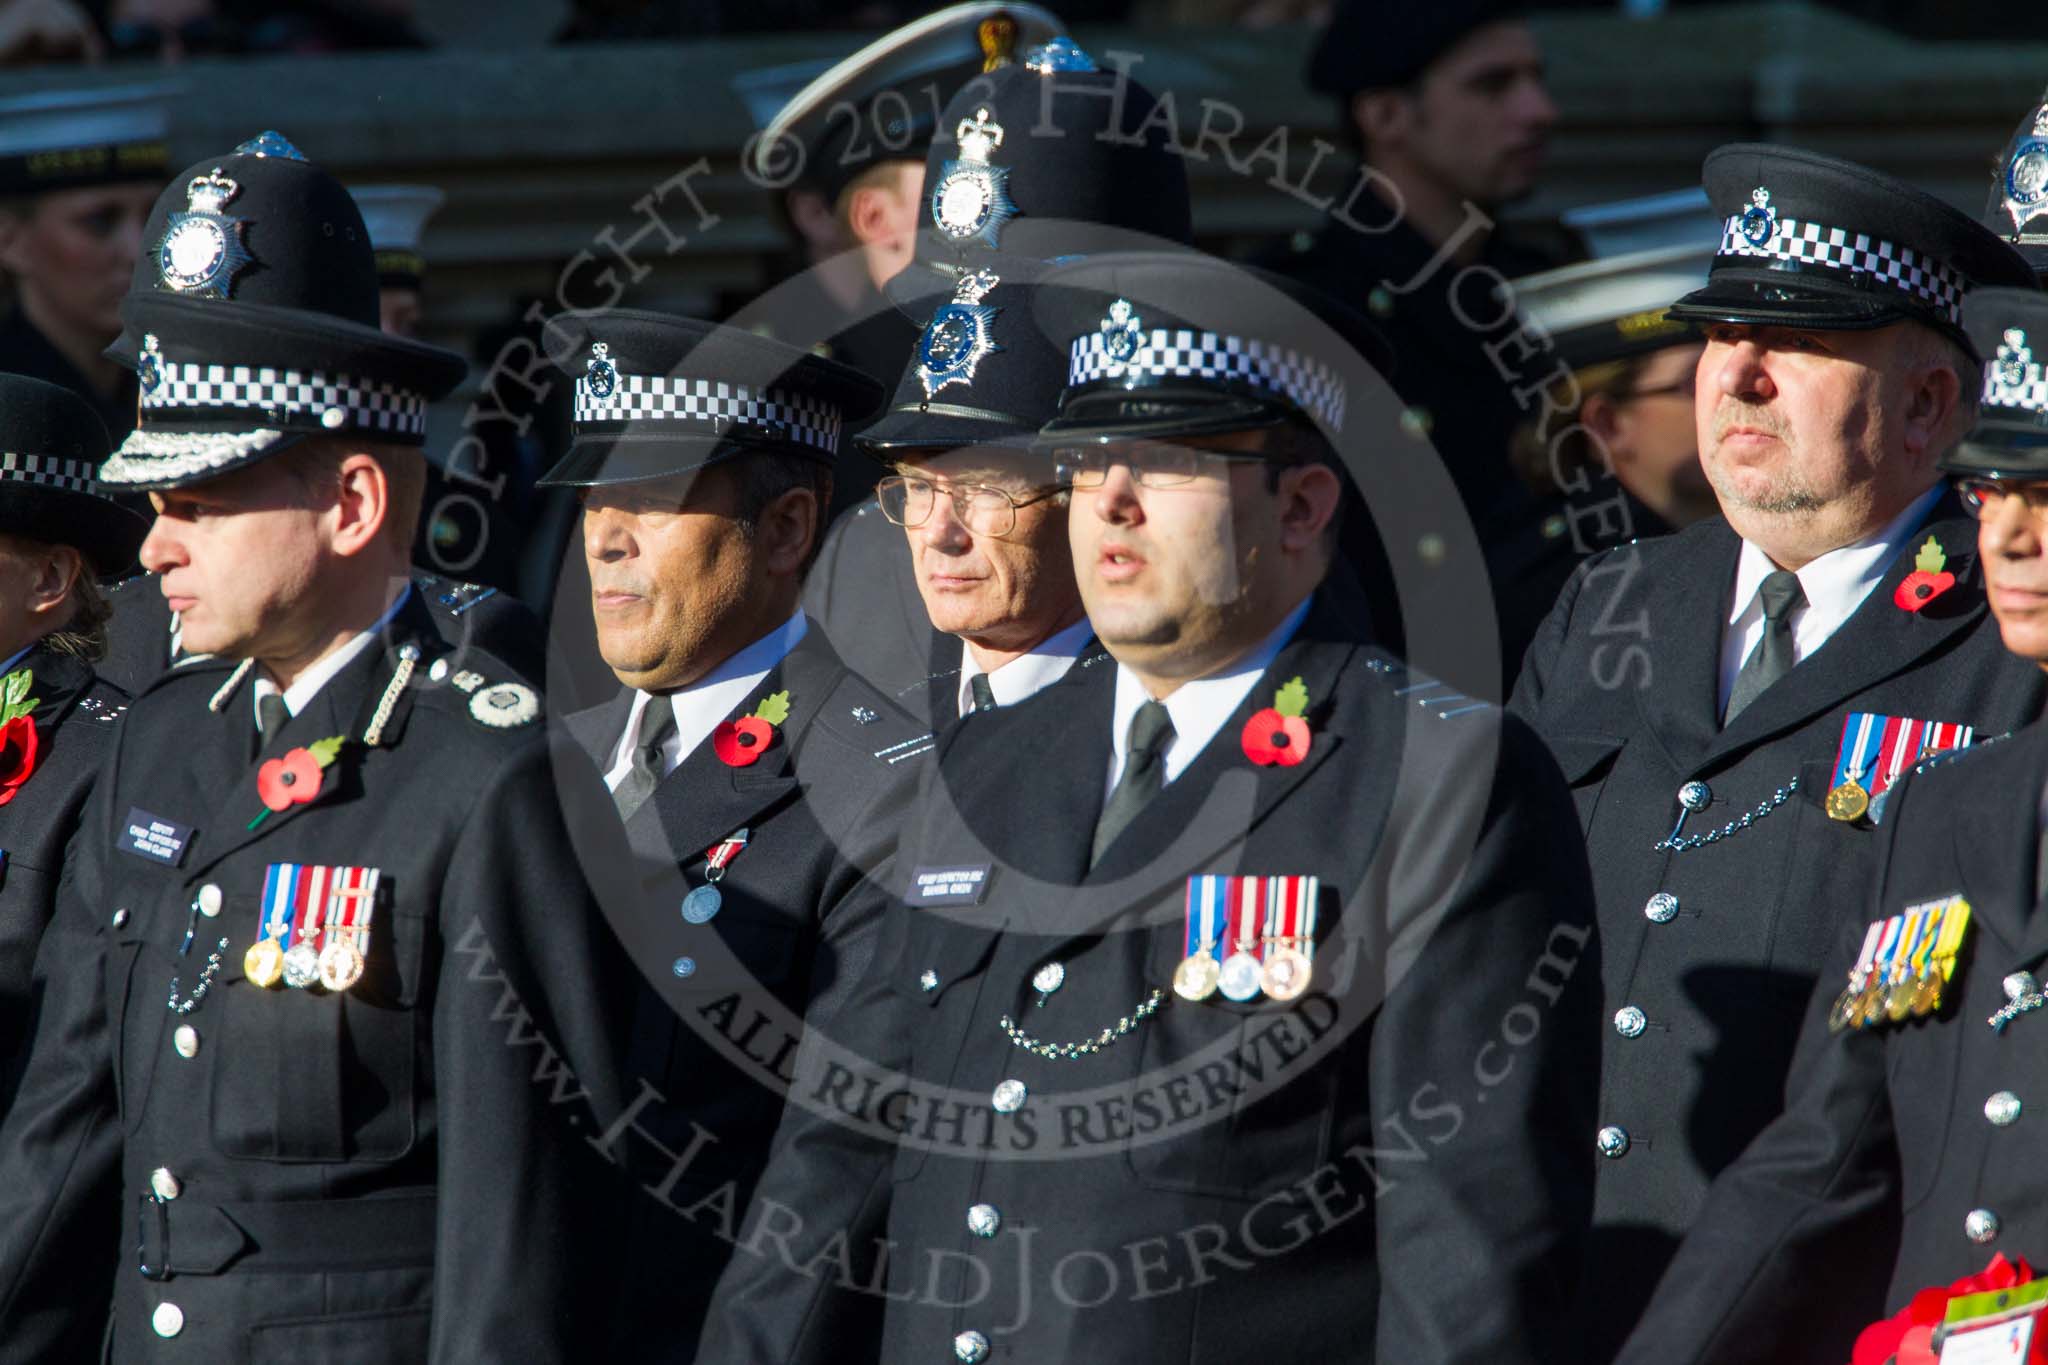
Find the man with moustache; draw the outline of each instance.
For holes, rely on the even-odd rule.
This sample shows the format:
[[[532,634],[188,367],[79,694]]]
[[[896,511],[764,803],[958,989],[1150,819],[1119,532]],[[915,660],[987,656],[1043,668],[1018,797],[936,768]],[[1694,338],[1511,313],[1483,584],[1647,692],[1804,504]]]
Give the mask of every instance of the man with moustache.
[[[1335,305],[1208,258],[1163,253],[1099,256],[1048,275],[1039,305],[1049,333],[1068,338],[1073,381],[1042,437],[1072,484],[1069,536],[1083,602],[1110,656],[1015,704],[949,729],[904,833],[885,932],[863,995],[821,1020],[702,1359],[724,1361],[832,1359],[840,1341],[818,1329],[849,1290],[883,1295],[882,1359],[984,1362],[1088,1358],[1222,1362],[1252,1356],[1491,1362],[1570,1358],[1560,1330],[1588,1191],[1571,1132],[1590,1115],[1590,1091],[1563,1062],[1595,1003],[1586,889],[1555,769],[1525,727],[1362,644],[1358,620],[1326,596],[1341,483],[1333,441],[1370,448],[1349,425],[1378,384],[1354,348],[1375,343]],[[1494,1029],[1532,989],[1542,1021],[1509,1062]],[[886,1266],[859,1263],[874,1238],[886,1238]]]
[[[930,734],[848,669],[798,604],[846,427],[877,406],[880,388],[852,368],[738,329],[657,314],[618,310],[572,323],[562,343],[577,372],[573,444],[543,484],[579,490],[597,650],[622,687],[609,703],[567,717],[566,726],[602,771],[640,866],[612,879],[591,859],[614,922],[641,968],[628,1066],[633,1105],[600,1145],[638,1178],[615,1213],[624,1269],[604,1328],[617,1359],[688,1362],[731,1243],[710,1209],[743,1210],[782,1108],[783,1075],[813,998],[847,990],[867,969],[857,894],[888,859],[904,802],[931,747]]]
[[[1599,1127],[1585,1136],[1600,1156],[1590,1293],[1596,1351],[1613,1349],[1631,1323],[1624,1305],[1642,1302],[1703,1203],[1707,1185],[1779,1111],[1801,1011],[1843,922],[1860,913],[1878,854],[1877,798],[1919,754],[2014,728],[2038,709],[2042,677],[2001,650],[1985,603],[1972,522],[1938,485],[1937,462],[1965,435],[1975,410],[1981,356],[1958,322],[1962,297],[1982,285],[2031,285],[2027,265],[1981,226],[1929,195],[1868,169],[1796,149],[1734,144],[1706,159],[1704,184],[1727,224],[1706,284],[1671,310],[1706,334],[1695,387],[1701,456],[1723,512],[1670,537],[1617,548],[1588,561],[1563,594],[1530,652],[1511,707],[1548,740],[1572,786],[1593,872],[1607,975]]]
[[[346,189],[272,132],[185,170],[152,210],[149,237],[173,243],[136,283],[124,308],[141,397],[141,423],[100,471],[103,482],[148,492],[158,515],[140,552],[201,659],[165,675],[130,707],[81,819],[36,967],[41,1014],[17,1101],[0,1130],[0,1337],[10,1358],[49,1361],[82,1339],[112,1362],[293,1356],[442,1362],[582,1360],[605,1266],[597,1219],[610,1170],[585,1137],[620,1113],[613,946],[572,852],[568,824],[605,798],[580,755],[552,764],[536,695],[475,652],[451,659],[406,574],[422,486],[426,406],[461,379],[460,357],[377,331],[377,277],[367,237]],[[112,1297],[81,1291],[113,1267]]]
[[[0,100],[0,262],[14,289],[14,306],[0,324],[0,371],[34,377],[70,389],[92,405],[115,442],[135,426],[135,380],[131,369],[101,354],[121,332],[120,305],[143,250],[143,225],[170,168],[167,156],[167,92],[159,87],[86,92],[36,92]]]
[[[1192,236],[1185,164],[1153,120],[1151,92],[1121,73],[1103,71],[1071,40],[1058,40],[972,82],[945,111],[924,175],[933,186],[915,261],[891,285],[897,299],[926,320],[885,413],[856,437],[856,446],[895,471],[878,485],[876,499],[844,515],[834,527],[806,590],[806,605],[846,647],[849,661],[937,729],[968,713],[1016,703],[1058,680],[1091,645],[1067,550],[1066,499],[1048,459],[1028,446],[1053,412],[1068,374],[1065,348],[1041,333],[1033,312],[1047,261],[1135,241],[1185,243]],[[978,161],[998,171],[1016,216],[960,214],[958,186],[978,174]]]
[[[2048,1082],[2039,1032],[2048,1026],[2039,978],[2048,955],[2042,852],[2043,793],[2048,786],[2048,727],[2030,717],[2025,729],[1920,763],[1886,805],[1878,878],[1844,918],[1807,1009],[1785,1111],[1723,1172],[1621,1359],[1636,1362],[1844,1359],[1848,1357],[1933,1362],[1928,1314],[1902,1312],[1917,1293],[1984,1272],[1994,1256],[2033,1262],[2048,1253],[2048,1201],[2028,1134]],[[1968,332],[1987,361],[1979,426],[1942,463],[1975,516],[1985,593],[2004,645],[2025,668],[2048,671],[2048,388],[2036,344],[2048,336],[2048,298],[2002,288],[1974,293],[1963,306]],[[2026,1315],[1969,1335],[1951,1328],[1942,1357],[2015,1359],[2014,1332],[2040,1340],[2040,1322]],[[1855,1341],[1858,1326],[1897,1313]]]
[[[84,398],[38,379],[0,374],[0,502],[0,1117],[5,1115],[27,1051],[35,1007],[30,974],[38,944],[54,910],[65,850],[80,826],[80,814],[129,696],[97,675],[93,664],[104,648],[107,607],[95,581],[131,566],[148,523],[106,495],[95,474],[109,452],[104,429]]]

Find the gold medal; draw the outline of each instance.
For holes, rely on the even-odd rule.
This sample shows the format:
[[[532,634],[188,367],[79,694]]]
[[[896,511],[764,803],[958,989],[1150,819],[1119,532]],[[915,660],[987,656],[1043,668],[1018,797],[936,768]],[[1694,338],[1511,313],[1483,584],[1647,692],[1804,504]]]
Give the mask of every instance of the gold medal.
[[[1261,976],[1261,985],[1266,994],[1276,1000],[1285,1001],[1292,1000],[1306,993],[1312,972],[1310,958],[1292,945],[1270,949],[1265,958]]]
[[[321,950],[318,961],[319,980],[327,990],[338,993],[346,991],[360,980],[364,971],[364,961],[360,952],[350,942],[331,942]]]
[[[1825,805],[1826,813],[1832,819],[1843,822],[1854,822],[1862,819],[1868,811],[1870,803],[1870,793],[1852,776],[1827,794]]]
[[[1857,1006],[1862,989],[1860,979],[1852,979],[1850,983],[1837,997],[1830,1011],[1828,1025],[1830,1032],[1838,1033],[1849,1027],[1856,1017]]]
[[[1859,995],[1854,1022],[1857,1027],[1866,1027],[1882,1019],[1885,987],[1881,979],[1873,979]]]
[[[1917,983],[1912,1003],[1912,1013],[1917,1017],[1925,1017],[1940,1009],[1943,980],[1941,971],[1937,968],[1924,974]]]
[[[274,939],[264,938],[259,940],[246,951],[244,961],[245,977],[259,987],[267,989],[277,984],[283,975],[284,954]]]
[[[1902,1022],[1911,1015],[1913,1001],[1917,993],[1918,983],[1911,978],[1903,978],[1891,984],[1886,993],[1884,1010],[1886,1018],[1895,1023]]]
[[[1185,958],[1176,968],[1173,975],[1173,988],[1176,994],[1189,1001],[1199,1001],[1207,998],[1217,990],[1221,969],[1213,954],[1206,952],[1200,952]]]

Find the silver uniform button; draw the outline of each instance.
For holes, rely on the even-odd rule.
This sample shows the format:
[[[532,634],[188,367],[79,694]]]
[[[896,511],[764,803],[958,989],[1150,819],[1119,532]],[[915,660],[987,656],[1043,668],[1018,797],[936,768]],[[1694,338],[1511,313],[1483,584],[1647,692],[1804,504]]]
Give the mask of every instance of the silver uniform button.
[[[919,976],[919,984],[922,990],[929,992],[937,989],[941,981],[935,970],[927,969]]]
[[[162,1338],[171,1338],[176,1336],[182,1331],[184,1324],[184,1313],[175,1303],[165,1302],[158,1305],[153,1312],[151,1320],[153,1331]]]
[[[957,1334],[953,1342],[953,1350],[956,1359],[966,1365],[977,1365],[986,1359],[989,1353],[989,1342],[985,1335],[977,1331],[969,1330]]]
[[[1617,1125],[1609,1125],[1600,1129],[1596,1138],[1597,1146],[1601,1155],[1610,1159],[1617,1159],[1624,1155],[1630,1147],[1630,1137],[1625,1129]]]
[[[996,1112],[1006,1114],[1014,1113],[1023,1106],[1028,1093],[1027,1088],[1024,1083],[1015,1079],[1006,1079],[997,1085],[992,1094],[992,1105]]]
[[[151,1189],[159,1199],[168,1201],[177,1199],[182,1191],[181,1183],[168,1168],[158,1168],[151,1173],[150,1182]]]
[[[1640,1008],[1630,1005],[1618,1010],[1614,1017],[1614,1026],[1618,1034],[1626,1038],[1636,1038],[1644,1031],[1647,1022],[1645,1014]]]
[[[1677,798],[1686,811],[1697,812],[1704,809],[1710,804],[1712,797],[1711,789],[1707,783],[1695,780],[1683,784],[1677,794]]]
[[[1644,913],[1647,919],[1654,923],[1661,924],[1668,923],[1678,915],[1680,903],[1677,896],[1665,891],[1661,891],[1652,895],[1645,904]]]
[[[967,1226],[972,1234],[983,1239],[994,1238],[1001,1226],[1001,1217],[999,1211],[992,1205],[984,1203],[972,1206],[967,1212]]]
[[[189,1024],[182,1024],[174,1031],[173,1040],[174,1049],[181,1058],[188,1059],[194,1058],[199,1050],[200,1038],[196,1028]]]
[[[218,916],[223,906],[223,892],[217,884],[209,883],[200,887],[195,900],[195,905],[202,914],[210,918]]]
[[[130,914],[129,910],[125,908],[116,908],[111,917],[111,924],[113,928],[118,929],[123,928],[129,920]]]
[[[444,657],[435,660],[430,666],[428,671],[430,680],[437,683],[445,681],[451,670],[448,660]]]
[[[1995,1213],[1987,1209],[1975,1209],[1966,1214],[1964,1231],[1969,1240],[1979,1244],[1989,1243],[1997,1237],[1999,1230],[1999,1221]]]
[[[1038,968],[1032,979],[1033,986],[1039,993],[1048,995],[1059,990],[1063,984],[1067,974],[1062,963],[1050,962]]]
[[[2017,1120],[2022,1110],[2022,1104],[2018,1096],[2012,1092],[2002,1090],[1988,1097],[1984,1106],[1985,1116],[1992,1125],[2001,1127],[2008,1126]]]
[[[2015,972],[2003,978],[2002,987],[2008,999],[2016,1001],[2024,996],[2038,993],[2038,984],[2035,977],[2029,972]]]

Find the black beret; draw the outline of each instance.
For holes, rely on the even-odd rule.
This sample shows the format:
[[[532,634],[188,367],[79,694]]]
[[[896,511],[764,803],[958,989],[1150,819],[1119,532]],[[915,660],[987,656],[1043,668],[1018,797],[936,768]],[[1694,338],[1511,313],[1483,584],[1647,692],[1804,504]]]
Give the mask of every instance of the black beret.
[[[1310,54],[1307,77],[1311,90],[1342,98],[1367,90],[1407,86],[1468,34],[1487,25],[1520,18],[1527,4],[1496,0],[1340,0]]]
[[[1733,144],[1712,151],[1704,163],[1703,181],[1713,208],[1725,217],[1724,231],[1705,286],[1683,298],[1671,311],[1678,320],[1856,330],[1918,320],[1969,347],[1961,322],[1963,298],[1976,287],[2033,285],[2034,273],[2014,249],[1967,215],[1928,193],[1871,168],[1804,150],[1763,144]]]
[[[845,429],[870,414],[881,402],[881,385],[849,366],[748,331],[707,321],[636,310],[613,310],[602,314],[564,317],[550,324],[548,346],[560,367],[575,377],[572,443],[564,458],[539,481],[544,486],[596,486],[666,478],[755,452],[803,455],[830,465],[841,451]]]

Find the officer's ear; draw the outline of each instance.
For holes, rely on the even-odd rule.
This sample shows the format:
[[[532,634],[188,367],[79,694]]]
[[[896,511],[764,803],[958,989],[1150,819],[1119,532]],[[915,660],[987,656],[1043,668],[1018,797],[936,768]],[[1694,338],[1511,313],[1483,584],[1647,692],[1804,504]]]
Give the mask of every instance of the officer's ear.
[[[32,264],[24,257],[24,243],[31,206],[16,199],[0,200],[0,267],[18,281],[31,273]]]
[[[34,547],[34,558],[25,606],[31,616],[49,623],[51,628],[61,628],[72,604],[75,586],[85,572],[85,562],[79,550],[64,544],[23,542]]]
[[[1377,150],[1406,143],[1417,114],[1417,103],[1408,91],[1400,89],[1375,89],[1360,92],[1352,97],[1351,114],[1368,156]]]
[[[1339,509],[1342,493],[1342,481],[1334,468],[1320,461],[1307,461],[1280,469],[1272,481],[1278,507],[1281,549],[1290,554],[1299,554],[1320,546]]]
[[[774,576],[793,576],[801,573],[810,561],[812,548],[818,537],[821,517],[820,500],[815,490],[807,485],[787,489],[767,502],[755,520],[752,542],[766,572]]]
[[[357,452],[343,455],[334,467],[335,527],[331,548],[342,557],[355,557],[389,541],[385,531],[393,513],[394,500],[391,480],[382,464],[368,453]]]

